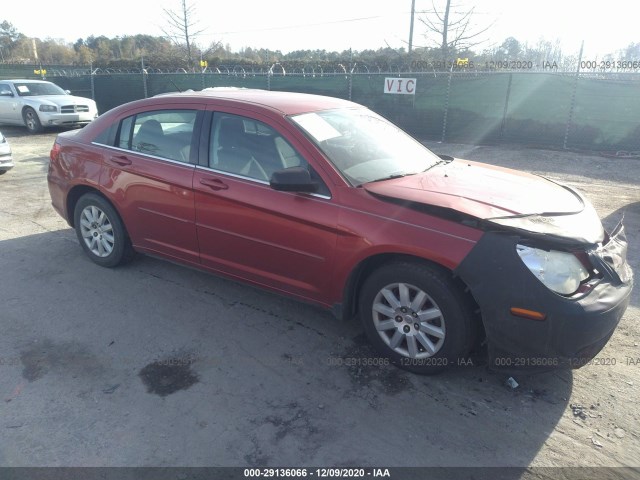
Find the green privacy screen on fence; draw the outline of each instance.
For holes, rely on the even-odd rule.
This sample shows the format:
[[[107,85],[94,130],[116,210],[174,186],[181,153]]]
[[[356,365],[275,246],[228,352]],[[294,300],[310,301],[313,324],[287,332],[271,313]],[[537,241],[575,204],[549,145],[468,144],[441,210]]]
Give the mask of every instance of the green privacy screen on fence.
[[[75,94],[95,98],[101,112],[130,101],[172,91],[213,87],[236,87],[312,93],[343,98],[365,105],[386,117],[419,138],[470,143],[499,143],[503,142],[602,151],[640,151],[640,75],[629,73],[576,74],[525,72],[344,73],[294,74],[279,72],[246,73],[242,71],[221,73],[181,73],[103,72],[90,74],[90,70],[77,70],[49,67],[46,78]],[[383,94],[385,78],[416,78],[415,95]],[[0,78],[16,77],[37,78],[32,67],[0,65]]]

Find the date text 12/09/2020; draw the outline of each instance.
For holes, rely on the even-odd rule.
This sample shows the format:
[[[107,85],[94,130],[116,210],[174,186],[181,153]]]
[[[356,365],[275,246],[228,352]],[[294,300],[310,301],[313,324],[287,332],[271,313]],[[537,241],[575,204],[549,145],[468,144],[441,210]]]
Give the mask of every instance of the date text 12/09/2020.
[[[390,470],[386,468],[289,468],[246,468],[243,472],[245,478],[279,478],[284,477],[291,478],[295,477],[340,478],[364,478],[368,477],[381,478],[391,478]]]
[[[468,59],[458,59],[449,61],[414,61],[410,63],[413,70],[447,70],[451,69],[460,70],[487,70],[491,71],[500,70],[557,70],[561,66],[558,62],[549,60],[549,61],[536,62],[529,60],[502,60],[476,61]],[[581,60],[579,66],[579,70],[601,71],[620,70],[640,70],[640,60]]]

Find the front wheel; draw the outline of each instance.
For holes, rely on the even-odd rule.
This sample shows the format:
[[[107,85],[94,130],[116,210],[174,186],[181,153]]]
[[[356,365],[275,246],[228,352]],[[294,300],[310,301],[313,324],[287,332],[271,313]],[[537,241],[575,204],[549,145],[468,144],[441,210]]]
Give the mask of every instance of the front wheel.
[[[447,366],[453,365],[468,352],[473,341],[473,305],[449,275],[440,269],[417,263],[400,262],[387,265],[373,272],[365,281],[360,292],[359,312],[365,332],[376,350],[400,368],[420,374],[432,374],[440,372]]]
[[[106,267],[114,267],[130,260],[133,256],[133,250],[121,219],[113,207],[101,196],[93,193],[89,193],[82,196],[76,204],[74,212],[74,223],[77,236],[82,248],[92,261],[99,265]]]
[[[43,131],[43,127],[37,114],[32,108],[26,108],[23,114],[24,123],[29,133],[33,134],[38,133]]]

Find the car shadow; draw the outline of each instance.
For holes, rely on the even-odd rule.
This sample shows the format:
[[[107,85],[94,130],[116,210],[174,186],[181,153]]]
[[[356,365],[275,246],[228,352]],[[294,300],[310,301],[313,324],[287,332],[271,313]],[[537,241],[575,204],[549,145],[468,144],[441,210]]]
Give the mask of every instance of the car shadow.
[[[20,435],[20,450],[0,447],[15,465],[28,465],[35,450],[41,465],[87,465],[97,461],[91,446],[99,443],[101,464],[125,466],[149,465],[242,466],[321,465],[334,467],[369,466],[514,467],[499,478],[520,479],[550,437],[566,411],[573,384],[572,371],[560,371],[532,376],[516,376],[518,388],[506,385],[507,376],[488,371],[484,366],[461,364],[435,377],[421,377],[390,366],[370,349],[357,322],[340,322],[323,310],[195,270],[145,256],[122,268],[100,269],[84,256],[71,228],[1,241],[0,271],[3,287],[2,346],[7,358],[16,358],[15,364],[0,370],[0,383],[22,385],[6,408],[12,425],[25,425],[22,431],[0,429],[0,445],[12,445],[11,435]],[[55,443],[43,439],[55,430]],[[162,368],[180,364],[173,374]],[[56,421],[68,414],[70,421]]]

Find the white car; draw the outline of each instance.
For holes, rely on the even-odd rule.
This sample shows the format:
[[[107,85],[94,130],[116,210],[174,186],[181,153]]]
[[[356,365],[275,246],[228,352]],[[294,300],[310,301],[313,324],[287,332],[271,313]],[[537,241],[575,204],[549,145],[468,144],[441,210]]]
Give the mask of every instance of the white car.
[[[63,126],[82,126],[88,124],[98,116],[96,104],[94,100],[82,97],[73,96],[53,83],[39,80],[0,80],[0,123],[14,125],[24,125],[30,133],[37,133],[42,131],[44,127]]]
[[[0,175],[4,174],[14,166],[11,148],[9,144],[6,139],[0,131]]]

